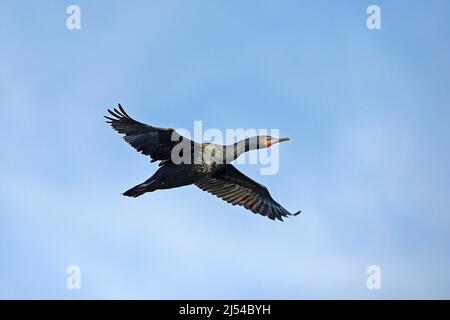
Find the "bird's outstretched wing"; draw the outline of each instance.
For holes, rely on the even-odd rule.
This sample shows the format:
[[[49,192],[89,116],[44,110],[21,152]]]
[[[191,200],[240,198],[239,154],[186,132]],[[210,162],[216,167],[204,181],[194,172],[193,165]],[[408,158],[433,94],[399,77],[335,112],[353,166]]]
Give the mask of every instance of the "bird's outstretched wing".
[[[105,116],[106,119],[117,132],[124,135],[124,140],[138,151],[145,155],[150,156],[154,161],[171,159],[171,152],[174,146],[180,142],[192,144],[192,141],[180,135],[173,128],[160,128],[151,126],[137,121],[130,117],[119,104],[117,109],[112,110],[107,109],[111,116]]]
[[[273,220],[277,219],[283,221],[283,217],[293,216],[298,215],[301,211],[291,214],[273,199],[266,187],[256,182],[245,175],[238,170],[231,164],[227,164],[210,177],[201,180],[194,184],[201,189],[214,195],[233,205],[240,205],[253,212],[267,217]]]

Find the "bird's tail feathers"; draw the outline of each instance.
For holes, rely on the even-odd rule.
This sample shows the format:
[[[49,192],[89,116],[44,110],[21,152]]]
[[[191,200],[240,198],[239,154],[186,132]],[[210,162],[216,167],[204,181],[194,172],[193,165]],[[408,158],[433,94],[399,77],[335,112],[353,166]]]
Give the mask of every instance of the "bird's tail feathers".
[[[138,185],[128,190],[123,193],[124,196],[133,197],[135,198],[138,197],[147,192],[151,192],[156,190],[153,185],[154,181],[149,181],[151,182],[145,182]]]

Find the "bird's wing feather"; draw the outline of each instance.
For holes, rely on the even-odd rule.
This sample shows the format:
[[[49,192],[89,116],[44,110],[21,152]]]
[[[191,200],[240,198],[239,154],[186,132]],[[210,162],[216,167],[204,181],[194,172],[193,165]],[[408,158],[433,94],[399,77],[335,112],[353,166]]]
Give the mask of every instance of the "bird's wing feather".
[[[245,175],[238,170],[231,164],[227,164],[210,177],[198,181],[195,185],[201,189],[214,195],[233,205],[240,205],[253,212],[267,217],[273,220],[277,219],[282,221],[283,217],[296,215],[300,213],[291,214],[273,199],[266,187],[256,182]]]
[[[107,109],[111,116],[104,116],[107,120],[106,122],[111,124],[112,128],[116,130],[119,134],[123,134],[124,140],[138,151],[145,155],[150,156],[154,161],[163,160],[170,160],[172,148],[182,140],[185,143],[192,143],[192,141],[180,135],[173,128],[160,128],[151,126],[137,121],[130,117],[119,104],[117,109],[112,110]]]

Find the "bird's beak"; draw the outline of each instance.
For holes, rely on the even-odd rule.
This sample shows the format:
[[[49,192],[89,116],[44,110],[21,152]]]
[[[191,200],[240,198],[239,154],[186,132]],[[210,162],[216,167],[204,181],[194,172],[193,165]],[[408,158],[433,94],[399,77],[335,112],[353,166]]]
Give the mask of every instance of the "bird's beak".
[[[277,143],[287,141],[291,140],[290,139],[286,137],[287,138],[281,138],[277,139]]]

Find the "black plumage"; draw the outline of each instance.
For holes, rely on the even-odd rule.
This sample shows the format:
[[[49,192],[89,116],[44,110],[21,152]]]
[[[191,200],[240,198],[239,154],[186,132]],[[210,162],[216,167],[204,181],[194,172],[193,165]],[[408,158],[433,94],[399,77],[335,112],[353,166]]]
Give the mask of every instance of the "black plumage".
[[[145,193],[161,189],[168,189],[193,184],[201,189],[214,195],[233,205],[240,205],[251,211],[268,217],[273,220],[295,215],[300,213],[291,214],[273,199],[266,187],[249,178],[234,167],[230,162],[249,150],[265,148],[269,147],[276,143],[289,140],[285,138],[278,139],[268,136],[259,136],[243,140],[232,145],[226,146],[206,143],[200,144],[178,134],[173,128],[160,128],[141,123],[131,118],[119,104],[118,109],[108,110],[111,116],[105,116],[108,122],[118,133],[123,134],[124,140],[138,151],[145,155],[150,157],[152,162],[160,161],[159,168],[154,175],[144,182],[126,191],[123,195],[131,197],[137,197]],[[174,161],[175,146],[182,151],[177,156],[187,156],[183,162]],[[212,162],[205,158],[205,153],[220,155]],[[189,155],[182,155],[188,149]]]

